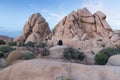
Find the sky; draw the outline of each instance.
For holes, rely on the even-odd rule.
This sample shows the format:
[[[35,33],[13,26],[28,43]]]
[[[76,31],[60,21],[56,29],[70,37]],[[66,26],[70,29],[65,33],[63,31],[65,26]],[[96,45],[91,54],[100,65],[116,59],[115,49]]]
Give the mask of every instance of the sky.
[[[67,15],[74,10],[75,11],[79,9],[83,9],[81,8],[86,7],[94,14],[97,11],[101,11],[107,15],[107,20],[108,22],[111,26],[113,30],[120,30],[120,8],[119,10],[120,4],[120,0],[0,0],[0,35],[7,35],[11,37],[15,37],[21,35],[23,28],[24,24],[27,22],[29,17],[33,14],[38,12],[45,18],[49,25],[51,30],[53,29],[56,24],[57,26],[57,24],[63,17]]]

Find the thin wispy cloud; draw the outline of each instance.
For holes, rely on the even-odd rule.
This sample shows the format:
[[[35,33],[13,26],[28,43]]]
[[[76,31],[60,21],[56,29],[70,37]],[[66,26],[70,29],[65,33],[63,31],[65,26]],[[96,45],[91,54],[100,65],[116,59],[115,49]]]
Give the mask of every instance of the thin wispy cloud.
[[[93,13],[97,11],[104,11],[104,4],[102,0],[82,0],[82,7],[86,7]]]
[[[118,27],[120,24],[120,20],[119,22],[120,19],[120,16],[118,12],[119,11],[117,7],[117,9],[114,7],[111,8],[110,4],[109,6],[106,4],[109,4],[104,2],[106,1],[102,0],[82,0],[82,7],[86,7],[93,13],[95,13],[97,11],[102,11],[105,15],[106,13],[108,23],[112,26],[113,29],[120,29],[120,27]],[[112,10],[112,11],[111,12],[111,10]],[[113,25],[114,25],[114,26],[113,27]],[[117,26],[117,27],[116,27],[116,26]]]
[[[61,15],[56,13],[53,13],[49,14],[49,15],[55,18],[62,19],[64,17]]]
[[[49,11],[46,9],[42,9],[41,12],[46,13]]]

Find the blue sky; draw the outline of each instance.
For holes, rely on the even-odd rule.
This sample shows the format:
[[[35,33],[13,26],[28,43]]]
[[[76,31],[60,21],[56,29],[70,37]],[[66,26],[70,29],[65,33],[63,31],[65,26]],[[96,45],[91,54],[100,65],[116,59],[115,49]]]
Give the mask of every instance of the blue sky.
[[[39,12],[46,20],[49,24],[50,28],[53,29],[56,24],[65,16],[67,15],[74,10],[80,9],[81,8],[86,7],[93,13],[99,10],[106,14],[107,16],[107,20],[108,22],[114,30],[119,29],[120,29],[120,11],[119,6],[120,0],[0,0],[0,35],[6,35],[14,37],[19,36],[22,32],[23,27],[25,23],[28,19],[31,14]]]

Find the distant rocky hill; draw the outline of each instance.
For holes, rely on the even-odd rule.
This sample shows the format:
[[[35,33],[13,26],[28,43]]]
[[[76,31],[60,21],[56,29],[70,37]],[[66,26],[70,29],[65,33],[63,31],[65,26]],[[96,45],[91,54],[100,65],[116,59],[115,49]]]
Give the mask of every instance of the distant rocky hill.
[[[11,41],[14,39],[12,38],[4,35],[0,35],[0,39],[6,41],[6,42]]]

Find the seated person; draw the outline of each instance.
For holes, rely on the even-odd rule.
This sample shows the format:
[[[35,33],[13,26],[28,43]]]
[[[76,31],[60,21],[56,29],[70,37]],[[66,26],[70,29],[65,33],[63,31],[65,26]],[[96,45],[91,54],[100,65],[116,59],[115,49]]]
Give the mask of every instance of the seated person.
[[[62,44],[63,46],[63,44],[62,40],[59,40],[57,44],[61,46]]]

